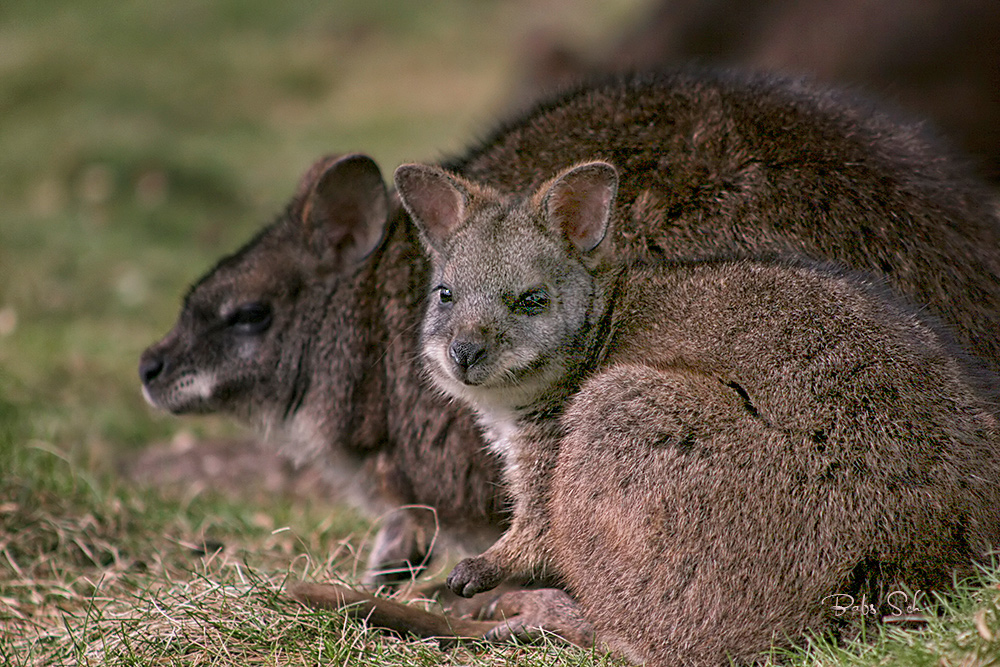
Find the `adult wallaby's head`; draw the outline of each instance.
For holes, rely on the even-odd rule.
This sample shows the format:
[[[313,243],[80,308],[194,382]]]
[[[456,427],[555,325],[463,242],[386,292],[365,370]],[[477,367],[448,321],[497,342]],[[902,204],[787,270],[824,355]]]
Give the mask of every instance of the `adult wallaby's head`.
[[[236,253],[224,258],[189,290],[176,325],[162,340],[148,348],[141,357],[139,369],[144,395],[151,404],[175,413],[225,412],[259,425],[271,425],[296,413],[313,378],[309,355],[314,354],[315,336],[341,283],[347,282],[382,237],[391,205],[377,164],[363,155],[328,157],[316,163],[301,181],[299,189],[283,216]]]
[[[618,182],[616,170],[608,163],[592,162],[567,169],[526,198],[510,196],[428,165],[405,165],[396,170],[395,181],[401,200],[420,230],[433,263],[431,286],[423,327],[423,351],[433,378],[447,392],[475,403],[510,409],[525,406],[566,374],[574,353],[581,347],[602,296],[597,276],[606,262],[605,244]]]

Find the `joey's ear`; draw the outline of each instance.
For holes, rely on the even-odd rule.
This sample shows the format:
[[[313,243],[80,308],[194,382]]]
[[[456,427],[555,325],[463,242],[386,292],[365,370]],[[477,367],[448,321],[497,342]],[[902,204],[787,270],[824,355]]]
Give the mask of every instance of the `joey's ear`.
[[[575,247],[583,252],[589,252],[598,246],[606,235],[612,208],[618,185],[617,172],[613,166],[604,162],[592,162],[570,168],[555,179],[544,196],[543,205],[550,222],[557,230],[561,230]]]
[[[444,242],[462,221],[469,194],[456,178],[441,169],[427,165],[413,164],[404,164],[396,169],[394,179],[396,187],[403,205],[431,247],[440,251]]]
[[[379,243],[384,233],[389,213],[389,201],[387,191],[378,166],[370,157],[359,153],[325,158],[313,165],[300,184],[299,191],[304,198],[301,219],[307,236],[320,256],[336,262],[355,262],[367,256]]]

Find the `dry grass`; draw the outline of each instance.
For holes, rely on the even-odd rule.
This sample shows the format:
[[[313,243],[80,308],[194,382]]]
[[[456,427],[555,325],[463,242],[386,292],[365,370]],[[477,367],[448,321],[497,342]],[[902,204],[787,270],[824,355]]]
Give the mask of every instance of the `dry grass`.
[[[441,652],[433,642],[398,639],[367,628],[357,621],[335,613],[310,611],[281,594],[288,578],[328,579],[339,570],[335,557],[320,564],[301,554],[290,564],[274,553],[215,551],[207,554],[196,545],[176,544],[169,553],[153,552],[143,567],[114,565],[102,567],[100,574],[85,567],[75,571],[62,561],[54,573],[50,563],[41,566],[50,576],[40,576],[36,568],[6,583],[3,602],[11,607],[3,620],[2,655],[10,665],[313,665],[317,664],[382,666],[431,664],[524,665],[574,664],[593,665],[610,663],[601,657],[557,646],[525,647],[471,646]],[[63,524],[59,531],[72,542],[71,531],[86,531],[88,526]],[[351,551],[344,542],[343,554]]]
[[[3,497],[0,512],[0,662],[16,666],[69,665],[390,665],[453,664],[498,665],[611,665],[605,656],[551,644],[530,647],[470,645],[442,653],[434,643],[389,637],[339,613],[310,611],[281,594],[288,580],[356,580],[364,546],[371,538],[370,526],[342,507],[252,495],[240,498],[202,496],[177,498],[91,476],[82,468],[44,448],[11,449],[11,439],[0,440]],[[44,477],[35,480],[31,471],[44,471]]]
[[[170,497],[96,476],[44,447],[12,448],[13,438],[0,438],[3,501],[0,505],[0,660],[19,666],[64,665],[370,665],[374,667],[429,664],[496,665],[618,665],[603,654],[549,643],[533,646],[493,646],[473,644],[442,653],[433,642],[394,638],[335,612],[312,612],[281,594],[288,580],[356,580],[371,527],[341,507],[261,497]],[[992,570],[940,603],[941,615],[922,629],[886,629],[880,636],[843,648],[818,640],[806,651],[775,654],[777,662],[799,665],[892,665],[924,667],[966,667],[1000,665],[1000,574]]]

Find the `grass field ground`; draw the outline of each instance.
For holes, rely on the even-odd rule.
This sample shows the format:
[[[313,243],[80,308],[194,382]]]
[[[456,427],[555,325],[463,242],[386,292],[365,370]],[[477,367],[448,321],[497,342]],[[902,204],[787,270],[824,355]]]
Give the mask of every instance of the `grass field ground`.
[[[239,433],[227,420],[212,418],[182,420],[152,413],[139,396],[136,365],[140,351],[169,328],[186,285],[278,211],[304,168],[325,151],[364,150],[388,170],[404,160],[431,159],[458,148],[488,126],[512,88],[524,44],[537,29],[557,27],[580,45],[599,45],[640,12],[643,1],[436,0],[420,3],[366,0],[264,2],[256,0],[195,1],[7,0],[0,6],[0,489],[0,663],[14,665],[356,665],[612,665],[604,655],[550,645],[464,648],[442,654],[433,645],[391,639],[332,613],[310,613],[279,595],[286,578],[353,577],[371,527],[349,509],[313,499],[277,498],[261,492],[238,497],[202,492],[172,493],[127,482],[118,475],[120,460],[149,444],[186,436],[205,440]],[[803,664],[998,665],[998,578],[989,573],[928,630],[904,632],[844,651],[820,646],[789,659]]]

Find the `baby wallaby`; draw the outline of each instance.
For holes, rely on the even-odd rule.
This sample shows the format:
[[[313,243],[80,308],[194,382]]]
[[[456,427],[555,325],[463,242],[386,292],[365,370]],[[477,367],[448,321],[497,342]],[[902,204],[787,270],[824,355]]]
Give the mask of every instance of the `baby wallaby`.
[[[658,261],[615,262],[609,229],[631,214],[632,200],[615,205],[619,176],[611,163],[592,162],[570,167],[525,196],[511,195],[431,166],[404,165],[395,172],[396,188],[422,235],[433,266],[421,340],[423,363],[438,388],[472,406],[492,448],[501,455],[515,505],[511,528],[483,555],[460,562],[448,579],[453,591],[468,597],[516,574],[550,572],[565,582],[603,643],[637,663],[701,665],[752,660],[774,644],[794,643],[807,632],[837,631],[834,595],[854,595],[887,610],[891,593],[946,588],[1000,543],[1000,457],[994,377],[987,377],[939,329],[875,280],[822,265],[793,261],[727,258],[682,262]]]

